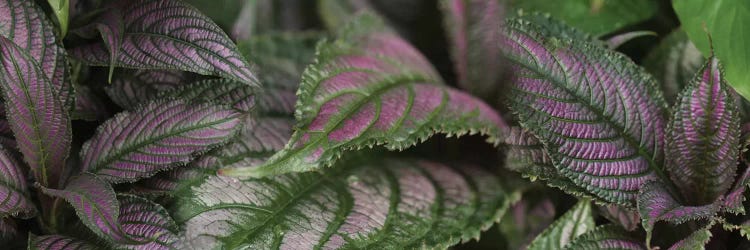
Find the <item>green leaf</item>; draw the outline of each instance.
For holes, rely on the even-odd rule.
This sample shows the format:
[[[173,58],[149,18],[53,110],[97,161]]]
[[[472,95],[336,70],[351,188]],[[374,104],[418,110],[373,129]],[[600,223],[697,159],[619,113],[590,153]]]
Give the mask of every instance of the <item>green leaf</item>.
[[[537,0],[510,0],[510,5],[520,12],[536,11],[549,13],[553,16],[573,26],[595,35],[600,36],[607,34],[629,25],[643,21],[654,15],[658,6],[655,1],[647,0],[633,0],[621,1],[599,0],[571,0],[559,1]]]
[[[588,232],[578,237],[569,244],[565,249],[576,250],[594,250],[607,249],[630,250],[640,250],[645,248],[641,242],[643,241],[630,235],[629,233],[618,226],[610,224],[608,225],[599,226]]]
[[[453,168],[439,163],[417,160],[373,159],[358,157],[350,161],[340,161],[336,168],[328,168],[318,172],[294,173],[259,179],[239,180],[223,176],[213,176],[192,189],[192,194],[178,197],[174,215],[179,224],[183,224],[185,243],[203,249],[225,248],[272,249],[352,248],[386,249],[443,248],[478,237],[480,232],[487,229],[498,220],[507,207],[507,197],[496,177],[476,167],[464,165]]]
[[[705,60],[700,52],[688,38],[686,33],[681,28],[673,31],[662,40],[645,58],[643,64],[647,71],[660,81],[665,98],[671,103],[673,103],[678,94],[690,81],[703,64]]]
[[[596,226],[592,214],[592,208],[589,200],[583,200],[578,202],[574,207],[570,209],[539,235],[530,243],[528,250],[561,249],[566,246],[577,237],[591,230]]]
[[[445,86],[434,68],[415,48],[383,26],[382,21],[374,16],[365,14],[360,16],[341,32],[340,39],[318,46],[317,59],[305,71],[298,95],[296,110],[297,129],[286,147],[263,165],[238,168],[223,168],[221,173],[226,175],[248,177],[259,177],[283,173],[315,170],[332,164],[344,151],[382,145],[391,150],[400,150],[425,140],[436,133],[445,133],[449,136],[480,133],[488,136],[488,142],[498,143],[507,125],[491,107],[477,98],[465,93]]]
[[[711,55],[711,47],[708,39],[709,33],[712,38],[715,56],[725,65],[727,82],[741,95],[750,100],[750,75],[747,71],[750,67],[750,35],[746,26],[750,21],[750,1],[724,0],[682,0],[673,2],[673,7],[679,18],[683,28],[690,39],[706,58]]]
[[[60,26],[61,37],[65,37],[68,28],[69,8],[69,0],[47,0],[56,17]]]
[[[710,230],[713,227],[714,223],[713,221],[704,227],[695,231],[689,235],[685,238],[677,242],[670,247],[669,250],[692,249],[694,250],[705,249],[706,244],[711,240],[712,234]]]

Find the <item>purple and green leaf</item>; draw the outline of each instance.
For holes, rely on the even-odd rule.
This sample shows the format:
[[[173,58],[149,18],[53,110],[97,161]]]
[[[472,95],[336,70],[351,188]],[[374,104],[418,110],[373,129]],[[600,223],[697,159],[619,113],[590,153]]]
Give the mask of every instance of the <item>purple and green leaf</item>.
[[[595,228],[594,218],[592,214],[592,209],[591,202],[587,200],[582,200],[564,214],[553,223],[533,240],[529,245],[527,249],[532,250],[557,249],[562,249],[564,248],[577,237]]]
[[[711,239],[712,236],[711,229],[714,225],[714,222],[710,222],[708,225],[693,232],[685,238],[677,242],[671,246],[668,250],[694,249],[701,249],[705,250],[705,247]]]
[[[194,159],[196,155],[206,152],[213,148],[226,143],[236,134],[241,125],[241,114],[230,108],[209,104],[189,104],[179,100],[154,100],[129,112],[121,113],[102,124],[93,137],[83,145],[81,153],[83,171],[96,174],[103,180],[114,183],[133,182],[176,166],[182,166]]]
[[[441,0],[440,4],[444,18],[444,24],[451,43],[451,56],[457,76],[457,84],[463,89],[467,90],[473,94],[484,97],[491,97],[497,94],[498,88],[501,84],[501,63],[500,49],[497,42],[500,38],[501,32],[500,27],[503,21],[504,9],[499,0]]]
[[[32,250],[95,250],[100,248],[88,242],[70,237],[61,235],[47,235],[37,236],[29,233],[28,244],[27,249]]]
[[[119,1],[109,10],[104,13],[105,21],[109,15],[117,16],[118,12],[122,14],[123,31],[119,50],[113,48],[119,39],[117,29],[118,22],[103,22],[102,25],[116,25],[108,28],[116,35],[107,35],[105,41],[78,47],[71,50],[71,55],[89,64],[105,66],[116,60],[115,66],[129,68],[182,70],[207,75],[214,75],[238,81],[255,86],[260,86],[249,64],[239,52],[236,46],[224,32],[212,21],[193,7],[179,0],[137,0],[135,1]],[[115,56],[110,52],[119,52]]]
[[[175,98],[185,100],[192,103],[211,102],[209,103],[219,104],[230,107],[241,112],[247,112],[251,110],[255,107],[255,96],[258,89],[233,80],[223,79],[208,79],[176,87],[175,89],[160,92],[152,99],[164,99]]]
[[[184,224],[186,244],[199,248],[244,248],[265,249],[271,247],[296,249],[323,248],[365,248],[382,249],[405,248],[446,248],[459,242],[469,240],[488,228],[500,216],[507,204],[506,196],[496,177],[476,167],[461,166],[461,172],[442,164],[424,161],[381,159],[343,161],[335,168],[327,168],[317,172],[293,173],[260,179],[238,180],[223,176],[211,176],[198,186],[193,187],[190,195],[177,197],[175,217],[179,223]]]
[[[0,217],[4,217],[10,215],[22,218],[29,218],[35,215],[36,211],[36,207],[28,195],[27,181],[21,167],[13,157],[0,145]]]
[[[116,247],[125,249],[160,250],[175,249],[174,245],[177,240],[177,235],[178,227],[167,211],[162,206],[140,197],[131,195],[118,195],[118,199],[120,204],[119,217],[119,222],[124,232],[141,243],[135,244],[120,244]]]
[[[665,103],[652,78],[627,58],[598,44],[557,34],[554,30],[539,26],[524,20],[510,20],[505,28],[506,34],[500,42],[505,56],[510,60],[514,74],[509,95],[511,107],[518,116],[522,127],[537,137],[544,146],[556,169],[575,184],[607,202],[633,207],[639,187],[648,180],[667,177],[662,172],[660,164],[663,158],[664,122]]]
[[[125,70],[119,71],[111,84],[103,88],[105,92],[115,104],[124,109],[131,110],[139,105],[155,98],[161,92],[175,89],[177,87],[182,85],[191,80],[190,76],[184,72],[173,70]]]
[[[488,142],[498,143],[507,126],[498,114],[489,106],[480,100],[465,93],[442,85],[442,81],[432,66],[416,49],[384,27],[381,20],[371,15],[365,14],[360,16],[341,32],[338,40],[319,46],[316,61],[306,69],[298,95],[296,112],[297,130],[285,148],[262,165],[221,169],[223,174],[232,176],[257,177],[291,172],[308,171],[331,165],[344,151],[377,145],[382,145],[391,150],[403,149],[425,140],[435,133],[443,133],[456,136],[479,133],[489,136]]]
[[[588,232],[579,236],[571,242],[568,245],[565,249],[574,250],[602,250],[606,249],[619,250],[643,250],[647,249],[643,245],[641,240],[633,236],[628,232],[617,226],[613,225],[602,225],[604,226],[599,226]]]
[[[746,168],[742,175],[737,178],[734,185],[724,198],[724,211],[736,214],[745,214],[745,208],[743,204],[745,200],[745,192],[747,188],[750,183],[750,168]]]
[[[25,161],[34,173],[35,178],[45,186],[56,187],[61,180],[64,166],[70,149],[71,131],[67,109],[61,101],[56,96],[55,90],[48,77],[43,70],[27,52],[10,40],[0,36],[0,85],[7,115],[19,149],[24,156]]]
[[[716,58],[710,58],[705,65],[678,96],[672,117],[667,129],[666,146],[666,169],[675,185],[684,197],[687,205],[703,205],[712,203],[730,188],[736,175],[738,160],[740,132],[740,116],[733,91],[730,86],[726,84],[720,64]]]
[[[628,231],[633,231],[637,229],[641,222],[638,212],[618,206],[614,205],[606,205],[604,206],[599,206],[599,214],[615,224],[619,225],[619,226]]]
[[[665,38],[648,54],[644,60],[643,65],[656,79],[660,81],[665,98],[671,103],[676,99],[679,92],[690,82],[705,60],[701,53],[688,38],[685,32],[681,29],[674,30]]]

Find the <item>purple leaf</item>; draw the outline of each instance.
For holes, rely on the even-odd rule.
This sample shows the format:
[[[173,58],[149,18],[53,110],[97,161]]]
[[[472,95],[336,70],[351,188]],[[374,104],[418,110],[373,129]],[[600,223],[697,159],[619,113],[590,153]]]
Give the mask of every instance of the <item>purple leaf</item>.
[[[0,59],[2,63],[0,71],[0,83],[11,128],[14,133],[19,148],[38,181],[49,187],[57,187],[60,180],[64,165],[69,152],[71,137],[70,121],[67,114],[67,110],[56,96],[48,78],[26,51],[4,37],[0,37]]]
[[[73,119],[79,119],[91,121],[102,121],[106,119],[111,116],[105,105],[101,99],[87,86],[81,85],[77,85],[75,94],[76,94],[75,103],[74,109],[71,115]]]
[[[124,33],[122,37],[122,43],[116,61],[116,66],[130,68],[155,69],[171,69],[188,71],[206,75],[215,75],[243,82],[252,85],[260,85],[250,66],[238,51],[236,46],[222,30],[212,21],[193,7],[179,0],[137,0],[135,1],[119,1],[116,9],[109,10],[104,15],[116,15],[114,11],[121,11],[123,17]],[[104,43],[96,43],[75,48],[71,50],[71,55],[87,63],[95,65],[106,65],[110,63],[111,56],[108,48],[115,45],[108,41]],[[117,36],[107,36],[107,40],[117,40]],[[117,31],[117,27],[108,27],[113,31]],[[116,23],[103,23],[107,25],[116,25]]]
[[[578,186],[608,202],[633,207],[639,187],[646,181],[657,177],[666,178],[659,165],[663,158],[664,123],[663,116],[665,104],[655,85],[655,81],[630,60],[599,45],[579,39],[573,40],[561,38],[551,29],[545,29],[523,20],[510,20],[506,28],[506,34],[501,41],[504,55],[513,63],[512,90],[508,92],[512,108],[517,114],[522,126],[536,136],[542,142],[556,169]]]
[[[721,67],[717,59],[711,58],[700,72],[680,94],[678,98],[673,116],[667,130],[666,144],[666,168],[673,182],[686,200],[688,205],[705,205],[713,202],[730,188],[737,170],[740,133],[740,116],[732,89],[726,84]]]
[[[680,224],[687,221],[696,220],[713,217],[721,206],[721,202],[700,206],[684,206],[678,202],[662,183],[655,181],[650,181],[643,185],[638,196],[638,211],[641,217],[642,224],[647,233],[647,244],[650,244],[651,233],[656,222],[661,221],[665,221],[674,224]]]
[[[639,216],[637,211],[630,210],[619,206],[613,205],[604,205],[599,207],[599,214],[606,218],[610,221],[620,226],[628,231],[633,231],[637,229],[639,225],[641,220]]]
[[[255,105],[255,95],[258,89],[233,80],[223,79],[210,79],[179,86],[174,89],[161,92],[157,94],[157,98],[165,99],[166,98],[176,98],[193,102],[208,102],[228,106],[242,112],[249,112]]]
[[[615,225],[603,225],[595,228],[593,230],[581,235],[571,242],[565,249],[576,250],[604,250],[608,249],[617,250],[643,250],[647,249],[643,246],[642,241],[623,230]]]
[[[91,250],[100,249],[96,245],[77,239],[61,235],[48,235],[36,236],[32,234],[29,234],[28,245],[28,250]]]
[[[745,200],[744,194],[747,188],[750,183],[750,168],[746,168],[743,174],[737,178],[734,185],[730,191],[726,195],[724,202],[724,210],[736,214],[745,214],[745,209],[743,203]]]
[[[420,53],[405,41],[384,27],[381,20],[371,15],[364,14],[360,16],[341,32],[340,40],[319,46],[317,61],[306,69],[298,95],[296,114],[299,128],[285,148],[262,165],[221,169],[223,174],[235,176],[255,177],[299,171],[308,171],[331,165],[343,151],[378,145],[382,145],[391,150],[403,149],[425,140],[436,133],[444,133],[450,136],[481,133],[488,136],[488,142],[498,143],[507,125],[491,107],[480,100],[468,94],[442,85],[442,81],[436,71]]]
[[[2,147],[0,147],[0,216],[12,215],[16,217],[29,218],[35,215],[36,211],[36,207],[29,197],[27,188],[26,179],[22,171],[20,166],[12,156]]]
[[[118,195],[118,199],[120,203],[119,221],[124,232],[132,238],[145,243],[117,245],[118,247],[126,249],[141,249],[145,250],[168,249],[174,249],[173,245],[177,239],[176,232],[179,228],[163,207],[146,199],[131,195]]]
[[[468,90],[473,94],[486,97],[496,95],[499,86],[502,70],[500,70],[500,49],[497,42],[500,38],[500,28],[504,14],[503,5],[497,0],[440,0],[443,12],[445,24],[451,43],[451,54],[457,76],[458,85],[462,88]]]
[[[142,178],[151,176],[160,171],[187,164],[199,154],[225,143],[234,136],[240,127],[240,114],[229,108],[210,104],[199,104],[191,105],[179,100],[156,100],[137,108],[131,112],[123,112],[102,124],[93,137],[83,145],[81,153],[83,171],[94,173],[104,180],[112,183],[132,182]]]
[[[64,189],[50,189],[40,186],[41,191],[48,195],[66,200],[75,210],[77,215],[81,222],[97,235],[102,238],[109,239],[114,242],[123,243],[134,243],[136,241],[128,236],[120,225],[118,218],[120,211],[120,207],[114,191],[111,186],[94,175],[88,173],[84,173],[71,178]]]
[[[2,0],[0,3],[0,24],[0,35],[10,39],[24,51],[29,54],[30,58],[39,65],[41,71],[49,80],[53,90],[52,95],[58,98],[64,106],[70,108],[72,105],[73,91],[68,78],[69,67],[65,50],[60,46],[61,42],[57,38],[55,34],[55,26],[47,17],[44,11],[34,1],[18,0]]]
[[[115,104],[126,110],[130,110],[139,105],[153,99],[159,92],[173,89],[184,84],[191,78],[184,72],[173,70],[131,70],[118,73],[111,85],[105,86],[105,92]]]
[[[83,28],[85,33],[93,33],[93,30],[98,31],[102,38],[103,42],[109,53],[109,81],[111,83],[115,65],[118,63],[119,54],[122,44],[124,33],[123,14],[117,9],[112,8],[107,10],[99,19],[99,20]]]

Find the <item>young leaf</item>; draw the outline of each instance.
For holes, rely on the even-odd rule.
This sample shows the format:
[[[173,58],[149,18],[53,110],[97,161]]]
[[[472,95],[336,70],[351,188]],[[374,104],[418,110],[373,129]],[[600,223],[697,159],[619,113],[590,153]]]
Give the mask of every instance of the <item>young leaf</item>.
[[[87,33],[94,33],[96,29],[102,38],[104,45],[109,53],[109,75],[108,82],[112,82],[112,77],[114,72],[114,68],[118,61],[119,55],[122,45],[124,33],[123,15],[119,10],[114,8],[108,10],[101,16],[99,20],[84,27],[80,32]]]
[[[118,248],[151,250],[158,249],[174,249],[173,245],[177,239],[176,233],[179,228],[165,209],[159,205],[141,197],[130,195],[118,195],[118,199],[120,203],[119,220],[123,230],[126,233],[131,237],[145,243],[133,244],[124,244],[118,245]]]
[[[0,145],[0,217],[4,217],[10,215],[22,218],[31,218],[36,212],[36,207],[29,197],[27,188],[26,179],[22,171],[20,166],[12,156]]]
[[[68,111],[72,104],[73,97],[71,84],[67,78],[69,69],[66,52],[55,34],[54,25],[47,17],[42,8],[33,1],[3,0],[0,3],[0,24],[0,36],[3,36],[13,41],[35,61],[43,73],[50,81],[53,91],[53,96],[57,97],[66,108]]]
[[[48,2],[55,15],[60,26],[60,32],[63,37],[66,35],[68,28],[69,8],[70,8],[69,4],[69,0],[48,0]]]
[[[702,205],[714,202],[717,197],[725,193],[732,185],[737,169],[739,149],[740,129],[740,116],[733,92],[727,84],[723,76],[723,71],[716,58],[710,58],[707,63],[686,88],[679,95],[676,106],[667,130],[666,144],[666,169],[674,183],[689,205]]]
[[[680,224],[687,221],[707,218],[711,218],[719,209],[721,204],[719,202],[701,206],[685,206],[679,203],[667,190],[662,183],[655,181],[650,181],[643,185],[640,191],[638,199],[638,210],[642,220],[642,224],[647,233],[647,244],[650,244],[651,233],[656,222],[661,221],[666,221],[675,224]]]
[[[670,247],[669,250],[692,249],[698,250],[701,249],[705,249],[706,244],[711,240],[712,234],[710,229],[713,227],[714,223],[712,222],[707,225],[707,226],[695,231],[689,235],[685,238],[677,242]]]
[[[185,237],[190,245],[200,248],[241,248],[264,249],[272,248],[309,249],[317,247],[326,249],[345,248],[399,249],[404,248],[444,248],[478,235],[479,231],[487,229],[497,219],[507,205],[505,193],[494,176],[477,168],[466,166],[459,168],[467,171],[460,173],[442,164],[422,161],[390,160],[354,161],[317,172],[294,173],[261,179],[241,180],[220,176],[211,176],[199,186],[192,188],[192,195],[178,197],[175,215],[178,222],[184,223]]]
[[[500,67],[500,49],[497,43],[500,37],[500,29],[503,19],[503,5],[497,0],[441,0],[440,4],[443,11],[445,26],[451,42],[451,54],[458,80],[458,85],[476,95],[484,97],[491,97],[497,94],[502,71]]]
[[[506,34],[501,41],[504,55],[513,63],[513,85],[509,95],[512,109],[516,112],[523,127],[538,137],[546,149],[555,167],[575,184],[605,201],[632,207],[639,187],[647,180],[656,178],[655,171],[661,176],[660,165],[663,153],[664,122],[663,115],[665,104],[655,85],[655,81],[640,68],[622,55],[590,42],[560,38],[552,31],[522,20],[510,20],[506,28]]]
[[[110,85],[104,87],[105,92],[115,104],[126,110],[131,110],[139,105],[155,98],[157,94],[163,91],[172,90],[190,80],[189,76],[181,71],[171,70],[128,70],[116,74],[117,76]]]
[[[306,69],[299,92],[296,114],[299,128],[285,148],[261,166],[222,169],[222,174],[234,176],[256,177],[300,171],[308,171],[331,165],[343,151],[381,144],[391,150],[402,149],[424,140],[436,133],[445,133],[452,135],[474,134],[478,132],[489,136],[488,141],[496,143],[506,125],[495,111],[485,103],[467,94],[441,85],[441,80],[433,68],[421,54],[398,36],[386,30],[380,20],[370,15],[365,14],[360,16],[341,32],[341,39],[319,46],[317,61]]]
[[[602,225],[604,226],[599,226],[588,232],[577,237],[571,242],[568,245],[565,249],[576,250],[614,249],[623,250],[645,250],[646,248],[642,245],[641,241],[629,235],[629,233],[614,225]]]
[[[65,189],[49,189],[41,186],[39,187],[44,194],[64,199],[74,208],[79,219],[85,225],[98,236],[102,238],[121,243],[134,242],[123,230],[118,219],[120,207],[114,191],[111,186],[94,175],[88,173],[85,173],[72,177],[68,182]]]
[[[252,85],[260,85],[246,60],[238,52],[236,46],[222,30],[212,21],[193,7],[179,0],[138,0],[134,1],[120,1],[117,7],[104,13],[111,16],[116,11],[121,11],[123,18],[124,32],[116,66],[130,68],[153,69],[168,69],[188,71],[206,75],[215,75],[243,82]],[[75,48],[71,50],[71,55],[89,64],[105,66],[110,64],[111,55],[105,43],[96,43]]]
[[[30,233],[28,240],[28,249],[31,250],[91,250],[100,249],[97,246],[82,240],[77,239],[61,235],[47,235],[37,236]]]
[[[210,104],[201,104],[191,105],[179,100],[155,100],[137,108],[131,112],[124,112],[103,123],[92,138],[84,144],[81,153],[83,171],[94,173],[104,180],[112,183],[131,182],[153,175],[159,171],[186,164],[199,154],[225,143],[236,134],[240,124],[240,114],[228,108]]]
[[[671,103],[675,100],[679,92],[688,84],[699,69],[705,60],[700,52],[687,37],[686,33],[681,29],[674,30],[665,38],[648,54],[644,60],[643,65],[656,79],[660,81],[665,98]]]
[[[591,230],[595,227],[594,219],[592,215],[592,211],[590,201],[586,200],[577,202],[579,203],[577,204],[559,218],[551,225],[531,242],[527,249],[532,250],[555,249],[561,249],[565,247],[577,237]]]
[[[18,147],[39,182],[48,187],[57,187],[69,151],[71,136],[70,120],[67,114],[67,110],[56,96],[53,87],[42,69],[24,49],[15,45],[12,41],[0,36],[0,67],[0,85],[11,128],[14,132]]]

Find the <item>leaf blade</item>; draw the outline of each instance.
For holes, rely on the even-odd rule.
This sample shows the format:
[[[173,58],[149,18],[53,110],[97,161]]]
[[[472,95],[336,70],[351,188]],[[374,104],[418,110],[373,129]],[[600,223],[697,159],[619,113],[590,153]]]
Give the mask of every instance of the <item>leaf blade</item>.
[[[550,249],[561,249],[565,247],[577,237],[595,228],[590,201],[584,200],[579,202],[564,214],[551,225],[536,237],[529,245],[527,249],[531,250]]]

